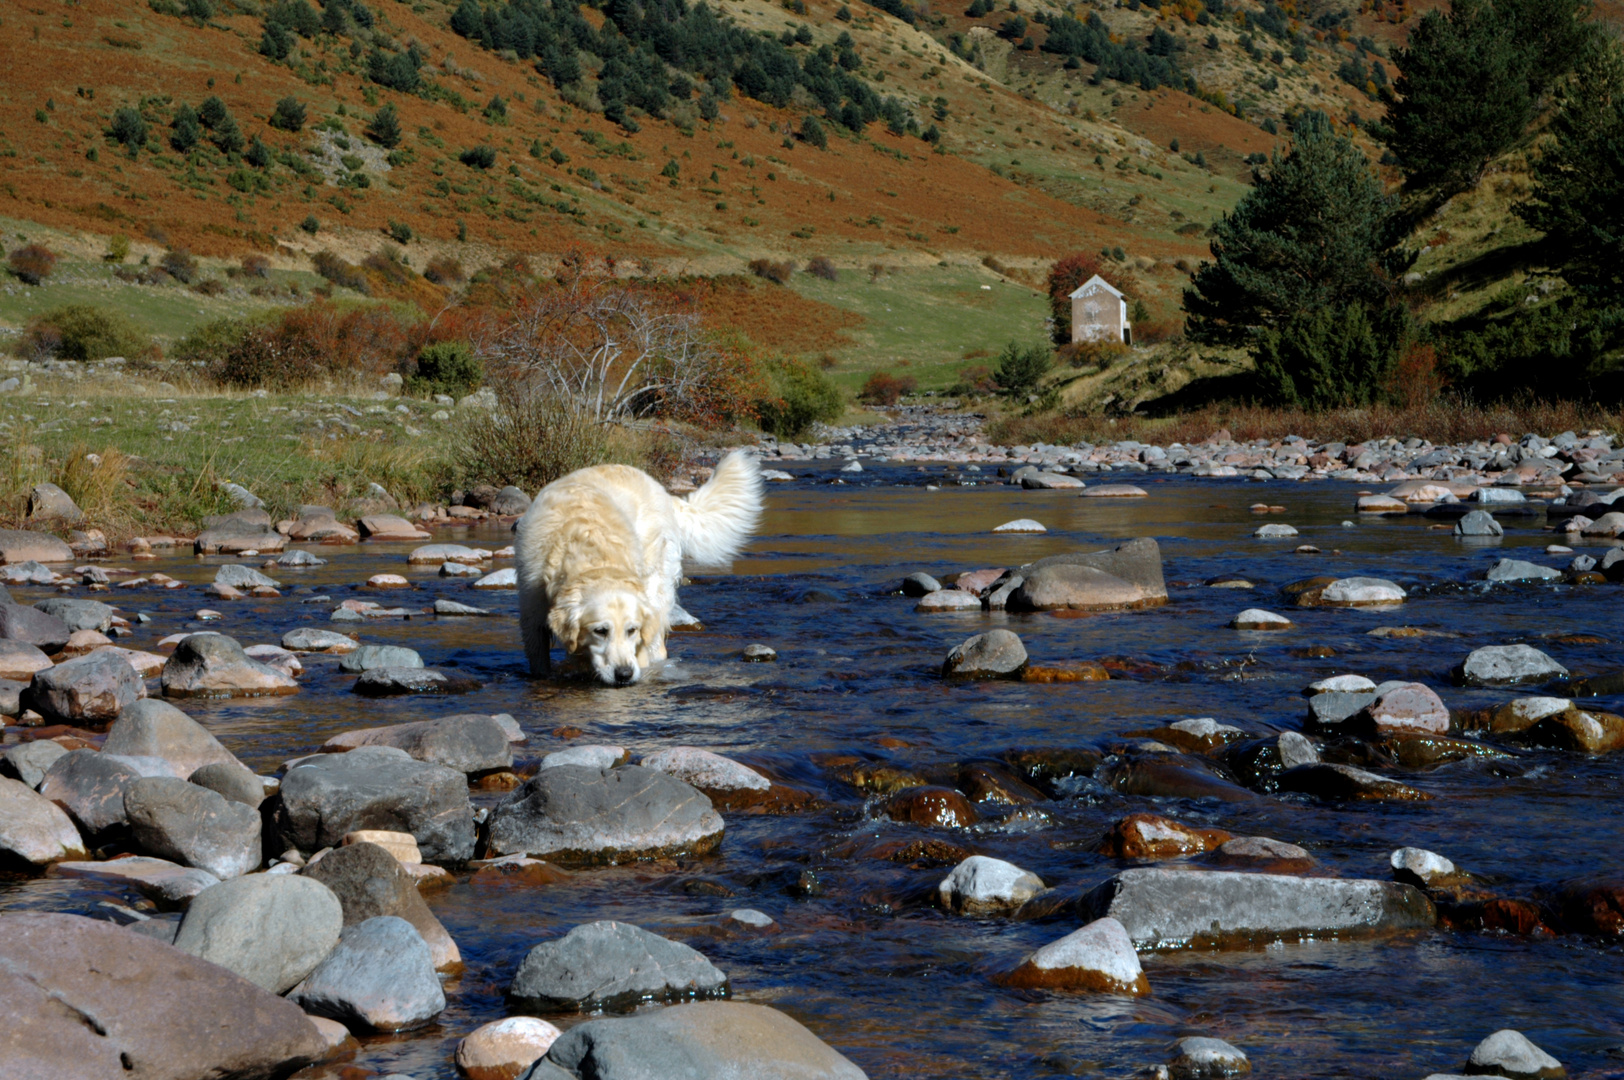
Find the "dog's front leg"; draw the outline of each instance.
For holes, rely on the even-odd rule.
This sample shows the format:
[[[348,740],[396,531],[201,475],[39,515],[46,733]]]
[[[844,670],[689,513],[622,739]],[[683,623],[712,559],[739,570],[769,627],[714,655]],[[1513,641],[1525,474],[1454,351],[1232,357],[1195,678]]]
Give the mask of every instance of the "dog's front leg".
[[[545,677],[551,675],[550,646],[551,636],[548,621],[549,607],[544,599],[538,598],[531,604],[521,604],[520,622],[524,649],[532,676]]]

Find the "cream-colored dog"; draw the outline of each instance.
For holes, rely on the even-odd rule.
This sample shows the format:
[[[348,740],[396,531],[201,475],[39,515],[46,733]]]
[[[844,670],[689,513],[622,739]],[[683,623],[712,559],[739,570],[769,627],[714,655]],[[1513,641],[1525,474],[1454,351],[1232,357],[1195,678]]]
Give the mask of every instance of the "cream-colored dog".
[[[594,466],[565,475],[543,489],[517,526],[516,555],[521,631],[532,675],[550,674],[549,635],[557,638],[571,661],[589,661],[594,675],[607,685],[622,686],[637,682],[652,665],[666,658],[665,643],[684,557],[704,566],[726,564],[736,557],[752,533],[761,515],[762,487],[756,460],[740,450],[725,456],[705,485],[685,498],[674,498],[646,472],[624,465]]]

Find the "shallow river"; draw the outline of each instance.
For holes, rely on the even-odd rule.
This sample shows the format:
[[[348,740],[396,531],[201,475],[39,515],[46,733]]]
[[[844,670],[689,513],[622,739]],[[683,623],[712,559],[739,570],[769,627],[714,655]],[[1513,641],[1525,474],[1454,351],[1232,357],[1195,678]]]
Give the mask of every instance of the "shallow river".
[[[673,662],[659,678],[626,690],[548,685],[526,679],[513,619],[418,619],[361,626],[363,641],[411,645],[433,666],[477,677],[485,687],[461,698],[358,699],[333,658],[310,657],[295,698],[185,705],[249,765],[266,774],[342,730],[469,711],[513,713],[530,735],[525,759],[568,745],[554,729],[643,752],[682,743],[726,753],[825,800],[820,810],[786,817],[731,815],[719,853],[694,861],[585,871],[558,886],[459,884],[424,894],[466,959],[437,1027],[367,1042],[354,1067],[448,1078],[456,1039],[504,1012],[503,992],[529,947],[592,919],[617,918],[693,944],[730,975],[735,998],[785,1009],[877,1078],[1127,1077],[1163,1060],[1177,1036],[1216,1035],[1246,1050],[1259,1077],[1416,1077],[1458,1070],[1477,1041],[1503,1026],[1520,1029],[1580,1077],[1624,1076],[1624,948],[1578,937],[1526,939],[1440,931],[1393,939],[1288,944],[1251,951],[1143,953],[1152,995],[1137,999],[1002,990],[990,975],[1078,925],[1071,916],[1031,922],[946,916],[925,901],[946,870],[855,856],[856,841],[934,836],[1023,866],[1057,887],[1091,886],[1121,867],[1093,850],[1112,821],[1138,810],[1306,846],[1330,875],[1386,878],[1392,848],[1419,845],[1500,880],[1501,895],[1528,896],[1541,884],[1616,865],[1624,846],[1624,754],[1592,760],[1545,750],[1394,775],[1438,797],[1427,803],[1327,805],[1288,795],[1231,803],[1141,799],[1085,785],[1072,797],[1042,805],[1051,822],[1017,827],[990,811],[981,826],[951,832],[896,825],[817,763],[835,754],[860,755],[920,772],[1029,746],[1091,746],[1187,717],[1210,717],[1260,733],[1300,728],[1307,682],[1341,672],[1428,682],[1452,708],[1505,701],[1512,693],[1451,688],[1447,671],[1476,646],[1531,641],[1579,674],[1624,668],[1619,586],[1466,586],[1501,555],[1565,567],[1534,520],[1512,518],[1498,547],[1469,547],[1421,517],[1352,519],[1353,486],[1141,478],[1149,499],[1109,500],[991,486],[924,488],[950,474],[879,466],[838,486],[831,471],[798,470],[796,483],[773,485],[761,534],[729,576],[697,576],[680,596],[707,629],[673,637]],[[1155,610],[1095,616],[919,614],[895,590],[903,574],[1011,566],[1061,551],[1097,549],[1139,535],[1160,541],[1171,603]],[[321,569],[272,571],[290,590],[282,599],[228,603],[219,629],[253,645],[316,624],[372,572],[403,572],[409,544],[313,549],[332,561]],[[1121,657],[1136,661],[1109,682],[949,684],[938,673],[948,648],[992,625],[1016,630],[1035,662]],[[1426,588],[1396,611],[1295,610],[1277,587],[1321,573],[1375,575]],[[90,912],[99,901],[135,896],[85,882],[0,882],[0,907]],[[188,626],[204,599],[197,589],[107,597],[154,619],[124,644],[140,649]],[[413,570],[412,606],[442,595],[515,613],[516,598]],[[765,910],[782,928],[769,936],[711,933],[720,914],[742,906]],[[1235,612],[1253,605],[1288,613],[1299,628],[1269,635],[1225,629]],[[175,557],[138,565],[204,584],[219,561]],[[495,526],[438,532],[437,539],[503,546],[510,536]],[[1366,635],[1379,624],[1453,631],[1459,638],[1390,639]],[[1045,522],[1045,535],[991,535],[991,527],[1018,516]],[[1260,520],[1297,525],[1299,541],[1252,540]],[[1202,587],[1202,580],[1238,572],[1259,583],[1253,592]],[[743,664],[737,654],[752,641],[778,649],[776,664]],[[1538,638],[1570,630],[1602,635],[1608,644],[1564,645]],[[334,601],[304,606],[291,588],[310,585]],[[1246,509],[1259,499],[1289,511],[1260,519]],[[1293,555],[1295,543],[1318,544],[1323,555]],[[1599,699],[1595,707],[1624,712],[1624,699]]]

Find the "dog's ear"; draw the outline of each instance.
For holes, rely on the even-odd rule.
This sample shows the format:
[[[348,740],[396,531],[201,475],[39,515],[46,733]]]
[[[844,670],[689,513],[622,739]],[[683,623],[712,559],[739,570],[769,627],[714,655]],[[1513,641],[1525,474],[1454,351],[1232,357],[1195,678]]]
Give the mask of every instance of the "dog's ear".
[[[638,605],[641,624],[641,641],[648,643],[662,640],[670,630],[665,615],[640,596]]]
[[[578,649],[580,631],[579,612],[575,605],[553,607],[548,614],[548,627],[567,654],[574,653]]]

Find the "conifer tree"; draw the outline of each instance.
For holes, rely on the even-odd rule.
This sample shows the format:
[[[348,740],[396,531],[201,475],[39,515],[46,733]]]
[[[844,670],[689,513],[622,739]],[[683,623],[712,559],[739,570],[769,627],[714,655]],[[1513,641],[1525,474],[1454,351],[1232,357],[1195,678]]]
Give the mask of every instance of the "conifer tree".
[[[365,129],[366,136],[385,149],[392,149],[400,143],[402,134],[397,113],[393,104],[386,104],[375,113]]]

